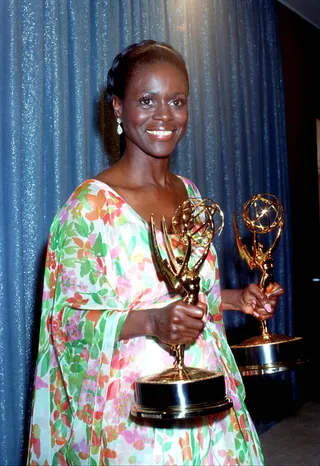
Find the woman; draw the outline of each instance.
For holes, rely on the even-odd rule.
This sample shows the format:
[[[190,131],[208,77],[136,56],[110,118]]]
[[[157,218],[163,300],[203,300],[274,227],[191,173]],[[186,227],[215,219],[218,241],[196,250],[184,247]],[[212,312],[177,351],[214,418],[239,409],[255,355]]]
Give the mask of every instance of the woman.
[[[213,247],[201,269],[201,291],[198,305],[186,305],[156,272],[148,237],[150,216],[153,212],[160,247],[163,239],[159,224],[163,215],[170,232],[172,218],[178,206],[190,197],[199,197],[200,193],[192,182],[169,171],[170,155],[185,133],[188,117],[188,75],[183,58],[169,45],[152,41],[144,41],[127,47],[115,58],[108,75],[107,95],[118,123],[118,133],[124,133],[126,145],[123,156],[115,165],[79,186],[53,221],[49,237],[44,287],[42,316],[28,464],[81,464],[85,465],[106,464],[239,464],[256,465],[264,463],[258,438],[244,402],[244,387],[225,336],[221,311],[232,309],[255,315],[259,320],[272,317],[282,288],[277,284],[268,297],[254,284],[243,290],[225,290],[220,293],[216,253]],[[134,381],[141,376],[161,371],[171,365],[174,360],[161,344],[189,344],[184,358],[187,365],[223,371],[228,395],[233,401],[233,409],[175,427],[155,427],[147,422],[136,422],[129,414],[134,400],[133,389]]]

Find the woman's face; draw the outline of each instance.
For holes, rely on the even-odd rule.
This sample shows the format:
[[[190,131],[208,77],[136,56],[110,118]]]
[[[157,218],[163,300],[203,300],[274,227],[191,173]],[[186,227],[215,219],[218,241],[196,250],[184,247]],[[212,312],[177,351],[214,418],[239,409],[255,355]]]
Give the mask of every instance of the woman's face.
[[[188,119],[188,82],[185,74],[174,65],[166,63],[156,63],[139,68],[130,81],[125,92],[124,98],[120,101],[115,98],[114,105],[116,116],[121,118],[126,138],[126,151],[139,151],[155,157],[166,157],[170,155],[185,133]]]

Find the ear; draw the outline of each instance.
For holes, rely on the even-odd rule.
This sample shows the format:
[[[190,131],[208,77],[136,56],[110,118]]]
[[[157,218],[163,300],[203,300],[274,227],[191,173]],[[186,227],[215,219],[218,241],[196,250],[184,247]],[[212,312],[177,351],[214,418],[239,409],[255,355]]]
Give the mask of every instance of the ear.
[[[116,118],[122,118],[122,107],[121,102],[118,97],[114,96],[112,102],[114,113]]]

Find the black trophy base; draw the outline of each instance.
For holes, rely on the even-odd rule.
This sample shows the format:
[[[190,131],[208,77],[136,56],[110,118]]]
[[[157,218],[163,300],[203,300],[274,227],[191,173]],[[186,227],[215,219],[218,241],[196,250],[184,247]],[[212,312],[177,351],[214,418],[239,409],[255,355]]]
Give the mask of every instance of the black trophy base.
[[[160,373],[138,379],[135,383],[135,397],[136,403],[131,410],[131,414],[138,418],[160,420],[169,420],[195,418],[204,416],[224,411],[231,408],[233,404],[231,400],[225,395],[225,385],[223,373],[218,372],[214,372],[203,369],[184,367],[182,373],[175,367],[166,370]]]
[[[269,334],[249,339],[237,345],[231,346],[232,350],[240,372],[244,376],[270,374],[293,369],[296,365],[308,362],[305,356],[304,341],[302,337],[292,337],[284,335]]]

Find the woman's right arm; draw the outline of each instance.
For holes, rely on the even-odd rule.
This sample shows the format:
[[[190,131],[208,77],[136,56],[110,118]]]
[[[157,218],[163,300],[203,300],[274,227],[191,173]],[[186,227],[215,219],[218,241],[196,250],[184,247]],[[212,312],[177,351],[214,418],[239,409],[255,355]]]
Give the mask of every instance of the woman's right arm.
[[[186,304],[181,299],[162,308],[158,308],[135,311],[130,311],[123,325],[119,340],[125,340],[141,336],[150,335],[156,337],[164,343],[173,345],[176,344],[185,344],[192,343],[198,337],[204,326],[203,318],[205,311],[204,306],[201,302],[197,306]]]

